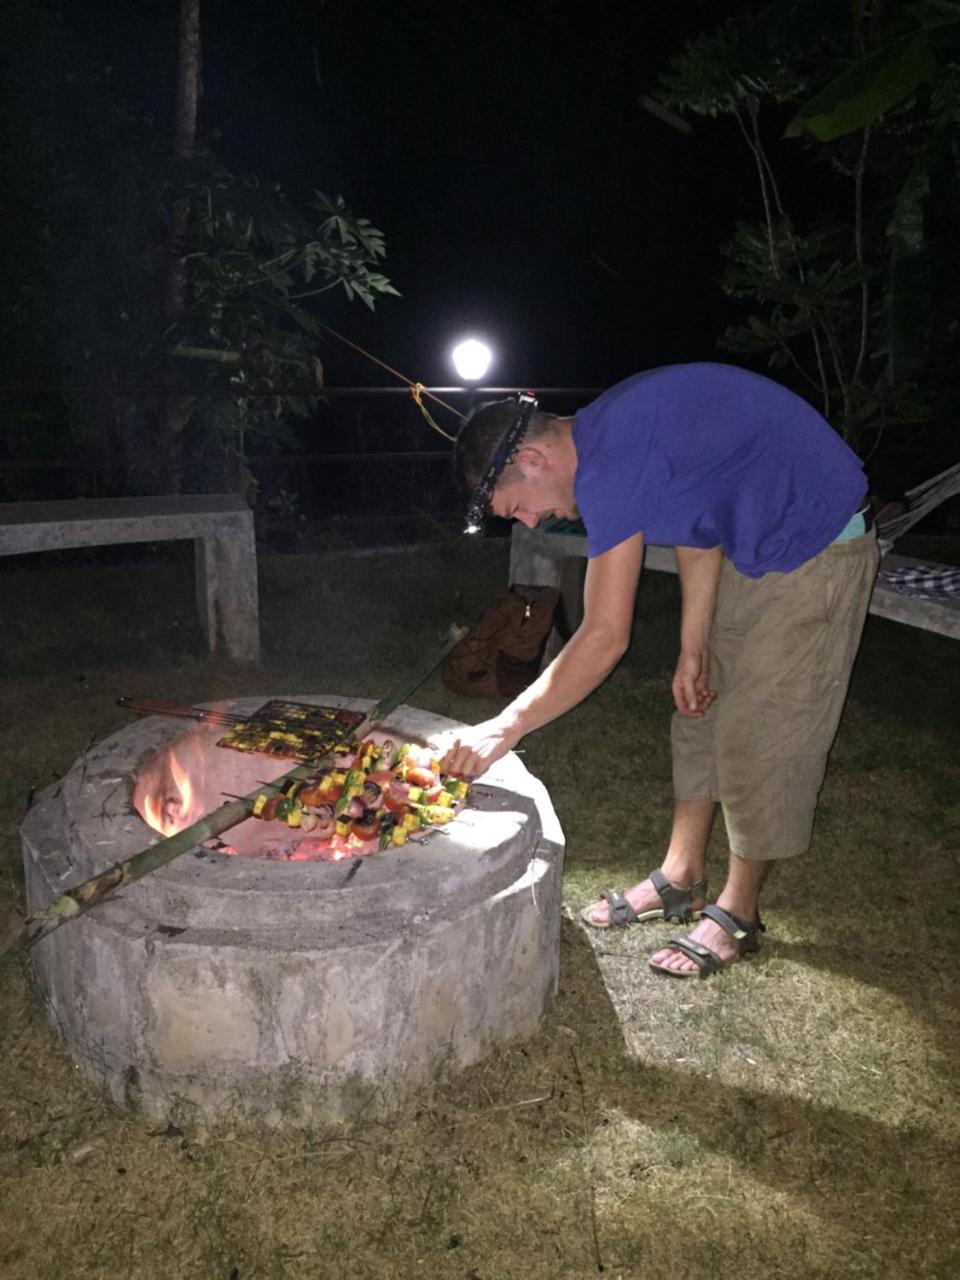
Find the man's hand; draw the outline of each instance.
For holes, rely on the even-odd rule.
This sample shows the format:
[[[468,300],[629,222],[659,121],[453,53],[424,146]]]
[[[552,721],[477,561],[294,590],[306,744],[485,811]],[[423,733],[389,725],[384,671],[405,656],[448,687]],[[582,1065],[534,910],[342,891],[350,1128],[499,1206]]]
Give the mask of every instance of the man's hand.
[[[500,720],[495,718],[461,731],[452,741],[448,737],[439,741],[439,747],[444,750],[441,768],[443,772],[460,774],[468,778],[474,778],[482,774],[493,764],[510,751],[519,739]]]
[[[679,714],[687,718],[702,718],[716,698],[716,694],[709,686],[709,655],[707,650],[699,651],[681,651],[672,684],[672,691]]]
[[[701,719],[717,697],[709,685],[709,642],[723,557],[722,548],[691,548],[679,546],[675,549],[682,593],[681,650],[672,684],[672,690],[679,715],[689,718]]]

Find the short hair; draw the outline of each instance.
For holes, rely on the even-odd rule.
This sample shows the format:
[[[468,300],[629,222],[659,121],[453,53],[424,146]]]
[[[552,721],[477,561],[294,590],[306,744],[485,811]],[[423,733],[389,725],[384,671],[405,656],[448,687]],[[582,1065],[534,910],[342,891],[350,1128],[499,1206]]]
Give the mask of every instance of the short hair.
[[[461,427],[456,443],[454,460],[458,478],[465,491],[473,490],[484,475],[505,435],[516,420],[519,412],[517,398],[512,398],[481,404],[468,414]],[[542,437],[552,429],[556,416],[537,409],[532,415],[520,443]]]

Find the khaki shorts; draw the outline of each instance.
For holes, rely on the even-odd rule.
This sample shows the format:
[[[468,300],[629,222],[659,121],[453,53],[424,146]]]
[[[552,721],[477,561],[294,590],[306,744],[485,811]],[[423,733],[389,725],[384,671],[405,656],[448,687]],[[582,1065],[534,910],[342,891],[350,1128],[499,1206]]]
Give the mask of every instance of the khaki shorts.
[[[816,803],[845,698],[878,565],[877,537],[872,533],[833,545],[791,573],[771,572],[756,580],[743,576],[727,561],[723,562],[710,644],[710,683],[718,699],[701,721],[674,715],[672,726],[674,791],[677,799],[714,799],[722,805],[731,852],[751,860],[781,859],[803,853],[809,846]]]

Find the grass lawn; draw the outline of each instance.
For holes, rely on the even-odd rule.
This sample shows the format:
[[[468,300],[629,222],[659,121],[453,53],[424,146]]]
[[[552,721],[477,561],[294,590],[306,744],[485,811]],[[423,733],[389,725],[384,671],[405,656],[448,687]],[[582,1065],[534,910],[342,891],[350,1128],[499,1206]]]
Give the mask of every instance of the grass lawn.
[[[573,920],[602,887],[628,885],[659,861],[670,824],[669,689],[679,611],[676,580],[651,572],[643,581],[633,648],[611,679],[586,703],[524,743],[526,764],[548,784],[568,840],[561,992],[538,1037],[428,1090],[388,1124],[360,1116],[329,1131],[264,1133],[239,1126],[164,1128],[112,1107],[77,1073],[43,1018],[19,953],[0,962],[0,1280],[134,1277],[138,1280],[309,1280],[330,1277],[533,1280],[598,1276],[662,1280],[960,1276],[960,1113],[959,1096],[960,644],[871,618],[822,798],[813,850],[774,875],[763,903],[768,932],[762,954],[705,983],[672,981],[650,972],[645,959],[672,927],[657,925],[589,938]],[[0,912],[22,899],[18,828],[30,790],[62,775],[86,745],[128,722],[114,698],[131,693],[183,701],[330,691],[378,697],[452,619],[471,615],[506,582],[505,541],[390,555],[269,556],[261,564],[264,665],[255,671],[208,659],[193,610],[191,564],[168,555],[107,563],[77,554],[69,566],[41,556],[1,564]],[[499,705],[453,696],[434,676],[415,701],[461,720],[483,719]],[[723,877],[725,843],[719,822],[709,866],[714,891]]]

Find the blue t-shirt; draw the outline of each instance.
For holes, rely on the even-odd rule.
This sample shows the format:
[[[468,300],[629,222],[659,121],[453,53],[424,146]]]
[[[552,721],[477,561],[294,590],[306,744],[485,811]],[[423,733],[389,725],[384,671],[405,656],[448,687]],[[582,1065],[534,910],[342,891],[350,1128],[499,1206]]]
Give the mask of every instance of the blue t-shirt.
[[[640,531],[650,543],[705,548],[719,545],[740,572],[750,577],[797,568],[829,545],[863,503],[867,485],[860,461],[813,406],[766,377],[723,364],[701,363],[661,367],[637,375],[614,386],[577,414],[572,433],[578,460],[575,481],[576,500],[587,531],[589,554],[595,557]]]

